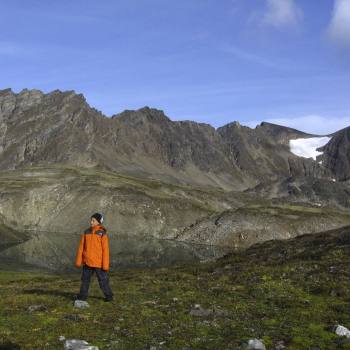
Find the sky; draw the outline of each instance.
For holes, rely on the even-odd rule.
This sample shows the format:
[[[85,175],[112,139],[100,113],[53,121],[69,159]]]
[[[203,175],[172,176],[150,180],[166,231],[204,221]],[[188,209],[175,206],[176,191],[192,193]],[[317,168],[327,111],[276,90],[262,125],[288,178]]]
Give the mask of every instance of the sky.
[[[0,0],[0,89],[11,88],[16,93],[25,88],[38,89],[46,93],[56,89],[73,90],[84,95],[88,103],[109,117],[126,109],[137,109],[147,106],[162,110],[172,120],[189,120],[209,124],[216,128],[235,121],[253,128],[264,120],[318,135],[325,135],[350,125],[350,0],[319,0],[315,1],[295,0],[168,0],[73,0],[48,1],[30,0]]]

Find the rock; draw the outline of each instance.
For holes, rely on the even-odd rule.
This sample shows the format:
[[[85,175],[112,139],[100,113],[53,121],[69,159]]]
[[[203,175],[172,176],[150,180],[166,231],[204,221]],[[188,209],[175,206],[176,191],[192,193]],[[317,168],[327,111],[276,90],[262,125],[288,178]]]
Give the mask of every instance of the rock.
[[[48,311],[46,307],[44,305],[40,304],[38,305],[32,305],[28,307],[28,311],[30,312],[39,311],[46,312]]]
[[[224,269],[221,267],[217,267],[219,268],[215,268],[215,270],[213,272],[214,275],[220,275],[224,273]]]
[[[266,348],[262,341],[261,341],[257,339],[250,339],[248,342],[248,349],[261,350],[266,350]]]
[[[223,310],[216,307],[215,306],[213,312],[214,316],[223,317],[229,316],[230,313],[226,310]]]
[[[229,314],[229,312],[225,310],[222,310],[216,307],[209,309],[202,308],[199,304],[195,304],[194,309],[193,307],[190,311],[190,315],[195,316],[199,316],[203,317],[213,315],[211,316],[216,316],[221,317],[230,315]]]
[[[339,325],[337,325],[335,329],[335,333],[340,336],[344,336],[348,338],[350,338],[350,333],[349,329],[346,328],[346,327]]]
[[[278,341],[274,346],[274,350],[281,350],[286,348],[286,346],[284,342],[285,341]]]
[[[208,316],[212,314],[212,310],[201,308],[203,307],[196,307],[197,303],[194,308],[190,310],[190,315],[194,316],[198,316],[203,317]]]
[[[86,308],[90,307],[90,306],[87,301],[77,300],[75,300],[74,305],[74,307],[79,308]]]
[[[70,339],[65,340],[64,349],[69,350],[98,350],[98,347],[90,345],[89,344],[87,341],[84,340]]]
[[[65,337],[61,335],[62,336],[59,336],[58,340],[60,341],[64,341],[65,339]]]
[[[337,290],[335,289],[331,289],[330,294],[330,295],[334,297],[339,296],[339,294]]]
[[[348,156],[349,152],[350,142],[350,127],[347,127],[336,132],[330,141],[325,145],[318,150],[324,152],[323,159],[326,166],[330,168],[335,178],[332,178],[332,181],[337,180],[341,180],[341,181],[349,179],[350,170],[350,160]]]

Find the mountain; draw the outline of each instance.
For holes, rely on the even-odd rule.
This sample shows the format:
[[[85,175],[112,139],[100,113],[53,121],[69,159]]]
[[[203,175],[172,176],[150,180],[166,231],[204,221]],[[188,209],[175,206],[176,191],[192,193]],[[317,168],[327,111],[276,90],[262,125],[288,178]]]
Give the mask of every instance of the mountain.
[[[253,178],[260,183],[267,181],[279,179],[282,177],[297,176],[306,176],[311,174],[317,177],[331,177],[330,172],[325,168],[312,159],[299,157],[292,153],[288,142],[292,139],[317,137],[317,135],[308,134],[291,128],[276,125],[271,123],[263,122],[254,129],[245,126],[241,126],[238,122],[233,122],[217,129],[217,131],[222,137],[227,146],[228,152],[232,155],[242,172],[247,176]]]
[[[190,121],[172,122],[162,111],[145,107],[135,111],[126,111],[108,118],[89,106],[82,95],[78,95],[71,91],[64,92],[56,91],[46,94],[36,90],[24,90],[17,95],[8,89],[0,92],[0,151],[0,169],[13,169],[27,165],[44,165],[56,163],[110,170],[134,176],[157,178],[174,183],[191,183],[201,185],[212,185],[230,188],[246,188],[249,184],[241,175],[238,167],[227,159],[221,138],[210,125],[191,122]]]
[[[290,139],[317,137],[297,130],[265,122],[252,129],[234,122],[216,129],[208,124],[189,121],[172,121],[161,110],[145,107],[135,110],[126,110],[109,118],[88,105],[83,95],[70,91],[62,92],[58,90],[45,94],[38,90],[23,90],[17,94],[10,89],[0,90],[0,169],[14,169],[28,165],[68,164],[83,167],[109,170],[131,175],[158,179],[172,183],[186,183],[195,185],[220,187],[226,190],[245,190],[266,181],[292,176],[307,176],[344,181],[349,179],[349,128],[332,135],[331,141],[323,147],[322,163],[311,158],[299,157],[291,152],[289,144]]]
[[[173,121],[160,110],[146,107],[135,110],[129,110],[107,117],[87,103],[83,95],[73,92],[56,90],[46,94],[38,90],[23,90],[19,93],[6,89],[0,91],[0,220],[3,228],[0,233],[3,244],[0,248],[0,259],[14,259],[34,265],[44,262],[47,266],[72,263],[76,241],[88,224],[90,214],[97,211],[104,212],[111,238],[115,241],[116,267],[131,264],[142,266],[181,260],[215,257],[225,254],[225,249],[247,248],[253,244],[272,239],[283,239],[350,225],[349,127],[322,137],[323,146],[312,146],[319,152],[317,156],[300,156],[290,144],[296,140],[304,151],[309,141],[320,140],[321,136],[274,124],[263,122],[254,129],[233,122],[216,129],[208,124],[189,121]]]

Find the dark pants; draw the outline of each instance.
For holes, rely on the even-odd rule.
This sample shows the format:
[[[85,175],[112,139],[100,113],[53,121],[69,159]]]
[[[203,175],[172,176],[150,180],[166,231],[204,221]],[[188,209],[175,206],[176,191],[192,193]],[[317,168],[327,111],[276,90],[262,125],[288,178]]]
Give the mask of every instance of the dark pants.
[[[79,295],[80,298],[86,298],[88,297],[88,293],[91,277],[95,271],[96,273],[99,284],[100,287],[103,292],[105,297],[110,299],[113,295],[113,294],[109,285],[109,279],[107,271],[103,270],[104,269],[94,267],[90,267],[86,265],[83,265],[83,269],[82,273],[81,280],[82,281]]]

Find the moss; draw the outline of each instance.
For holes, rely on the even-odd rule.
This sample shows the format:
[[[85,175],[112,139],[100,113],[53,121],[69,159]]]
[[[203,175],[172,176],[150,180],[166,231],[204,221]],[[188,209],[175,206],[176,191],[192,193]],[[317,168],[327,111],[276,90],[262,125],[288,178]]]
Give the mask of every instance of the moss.
[[[73,309],[73,299],[80,286],[80,275],[52,275],[27,272],[0,272],[0,342],[12,342],[28,349],[43,348],[43,344],[49,343],[49,349],[61,349],[63,345],[58,342],[58,336],[63,335],[67,338],[83,338],[102,349],[146,349],[153,345],[163,349],[236,349],[251,338],[262,338],[268,349],[272,349],[275,343],[282,340],[287,345],[287,349],[305,350],[315,347],[322,349],[345,349],[350,347],[330,329],[337,323],[350,328],[350,275],[348,271],[348,259],[350,247],[344,240],[344,232],[330,236],[315,236],[313,242],[306,237],[283,243],[275,242],[260,246],[258,250],[252,250],[229,255],[215,262],[154,269],[132,269],[110,273],[110,281],[115,294],[115,302],[104,304],[97,280],[92,281],[89,298],[90,308],[79,310]],[[196,303],[205,309],[224,311],[202,316],[194,316],[189,313]],[[45,304],[47,312],[27,312],[28,306],[34,304]],[[294,256],[300,247],[304,248],[304,253]],[[282,258],[277,258],[281,250],[287,252]]]

